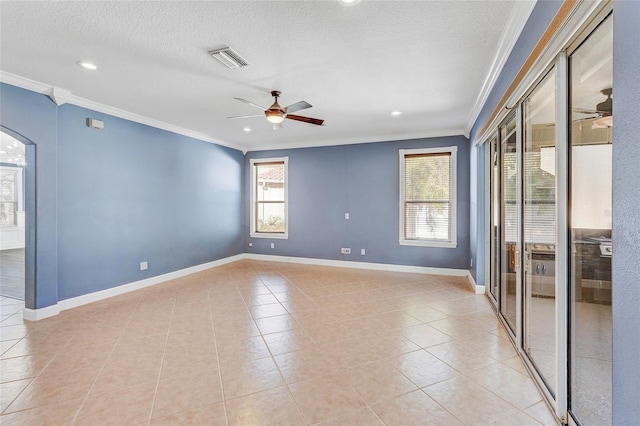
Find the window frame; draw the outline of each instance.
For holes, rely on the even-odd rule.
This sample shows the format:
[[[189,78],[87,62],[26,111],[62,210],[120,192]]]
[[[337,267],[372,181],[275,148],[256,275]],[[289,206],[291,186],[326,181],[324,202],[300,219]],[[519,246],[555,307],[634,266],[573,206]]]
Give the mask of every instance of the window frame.
[[[399,245],[430,247],[453,248],[457,247],[457,146],[414,149],[399,149]],[[405,160],[406,156],[417,155],[423,154],[434,155],[441,154],[449,156],[450,166],[450,186],[449,191],[450,205],[449,220],[450,232],[449,239],[408,239],[405,235]]]
[[[289,156],[283,157],[250,159],[251,197],[250,202],[250,238],[288,239],[288,226],[289,222],[288,205],[289,207],[288,198],[289,179],[288,176],[288,162]],[[256,210],[258,201],[256,195],[256,181],[257,177],[256,172],[256,165],[265,164],[268,163],[283,163],[284,167],[284,203],[285,229],[283,233],[267,232],[257,232],[257,217]]]

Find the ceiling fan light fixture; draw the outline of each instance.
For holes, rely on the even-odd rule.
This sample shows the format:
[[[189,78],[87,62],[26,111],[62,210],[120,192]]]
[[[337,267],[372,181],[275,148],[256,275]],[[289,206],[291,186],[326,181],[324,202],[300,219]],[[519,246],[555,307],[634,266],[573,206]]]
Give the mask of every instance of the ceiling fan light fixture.
[[[283,122],[285,117],[284,113],[282,111],[274,109],[270,109],[265,111],[265,114],[268,121],[274,124],[278,124]]]
[[[605,115],[593,121],[592,128],[593,129],[611,128],[613,125],[613,116],[611,115]]]

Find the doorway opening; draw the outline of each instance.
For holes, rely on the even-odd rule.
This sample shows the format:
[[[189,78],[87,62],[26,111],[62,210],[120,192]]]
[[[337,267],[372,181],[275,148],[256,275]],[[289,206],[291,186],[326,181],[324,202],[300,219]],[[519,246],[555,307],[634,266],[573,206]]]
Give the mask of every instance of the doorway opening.
[[[25,145],[15,138],[4,132],[0,132],[0,296],[25,301],[25,233],[26,235],[24,168],[26,164],[26,152]]]

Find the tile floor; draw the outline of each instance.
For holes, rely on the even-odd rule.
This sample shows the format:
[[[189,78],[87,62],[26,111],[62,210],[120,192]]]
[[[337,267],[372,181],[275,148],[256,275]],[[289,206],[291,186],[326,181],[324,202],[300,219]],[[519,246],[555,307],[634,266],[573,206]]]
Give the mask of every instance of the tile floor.
[[[64,312],[55,317],[37,322],[22,322],[22,301],[1,298],[0,421],[1,425],[125,424],[306,425],[419,425],[524,425],[555,424],[553,419],[484,296],[474,294],[465,278],[345,269],[245,260]]]
[[[25,300],[25,273],[25,249],[20,249],[0,250],[0,296],[8,297],[21,300]]]

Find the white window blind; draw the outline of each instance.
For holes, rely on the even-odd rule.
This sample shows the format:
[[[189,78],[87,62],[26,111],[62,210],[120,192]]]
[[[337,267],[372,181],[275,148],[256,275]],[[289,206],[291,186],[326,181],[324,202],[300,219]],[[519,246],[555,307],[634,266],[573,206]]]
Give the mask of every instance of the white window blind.
[[[455,149],[444,149],[430,150],[402,150],[401,155],[401,194],[402,198],[401,229],[400,242],[405,244],[422,245],[455,245],[455,160]]]

